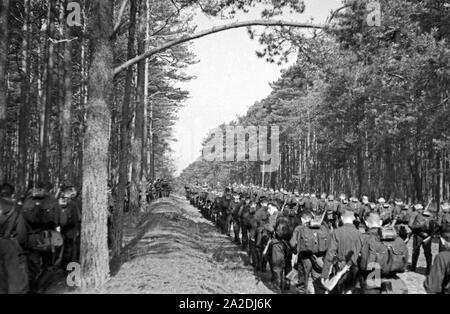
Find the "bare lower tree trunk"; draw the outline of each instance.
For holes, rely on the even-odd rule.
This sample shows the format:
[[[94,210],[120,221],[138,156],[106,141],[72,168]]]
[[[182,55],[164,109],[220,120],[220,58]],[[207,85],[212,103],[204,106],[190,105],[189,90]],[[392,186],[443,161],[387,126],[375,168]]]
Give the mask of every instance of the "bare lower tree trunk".
[[[136,209],[143,205],[145,201],[145,190],[145,186],[142,166],[143,154],[144,131],[145,109],[146,102],[145,99],[145,76],[146,72],[145,68],[146,64],[146,60],[143,60],[138,63],[137,78],[137,100],[135,108],[135,131],[132,146],[133,161],[132,176],[130,194],[130,204],[131,208]],[[139,27],[138,38],[145,38],[146,32],[146,20],[147,13],[146,0],[140,0],[139,19]],[[145,41],[142,40],[138,42],[138,54],[142,54],[145,50]],[[139,191],[141,191],[141,205],[139,202]]]
[[[6,142],[6,133],[7,127],[6,123],[7,115],[7,68],[8,56],[9,34],[8,24],[9,10],[9,0],[4,0],[0,2],[0,184],[6,179],[5,174],[6,167],[5,166],[4,157]]]
[[[18,189],[20,193],[25,192],[27,175],[27,161],[28,141],[29,127],[30,113],[31,113],[29,105],[29,82],[30,74],[29,67],[30,69],[29,60],[29,24],[30,4],[30,0],[24,0],[24,20],[22,30],[22,56],[21,65],[22,77],[20,97],[21,101],[19,111],[19,123],[18,148],[19,152],[18,169]]]
[[[148,158],[150,155],[148,146],[150,138],[147,131],[149,128],[151,134],[152,122],[152,107],[149,108],[149,59],[146,59],[145,62],[144,85],[144,123],[142,147],[142,175],[144,176],[145,182],[143,183],[147,184],[148,174],[148,167],[150,163]],[[145,45],[145,50],[149,49],[150,25],[150,0],[146,0],[146,23],[145,36],[146,40]]]
[[[71,120],[72,98],[72,41],[70,40],[65,44],[64,55],[64,100],[63,107],[61,111],[62,115],[61,119],[62,129],[62,159],[61,161],[62,177],[59,181],[69,185],[74,185],[73,178],[73,161],[72,163],[73,148]],[[65,22],[64,33],[67,39],[70,39],[71,35],[70,29]]]
[[[86,108],[88,101],[88,64],[87,60],[89,59],[87,48],[88,44],[87,43],[88,41],[84,35],[80,40],[81,52],[81,63],[80,68],[81,71],[80,80],[81,78],[79,94],[80,92],[80,108],[81,114],[79,115],[80,119],[80,125],[76,151],[77,155],[77,165],[75,169],[74,178],[76,181],[77,186],[81,191],[82,185],[82,175],[83,145],[83,131],[86,124]],[[86,18],[84,18],[82,28],[84,33],[87,34]],[[86,0],[82,0],[83,16],[84,16],[86,4]]]
[[[55,44],[50,40],[54,34],[53,8],[56,0],[50,0],[48,4],[47,36],[49,41],[48,44],[47,69],[46,84],[46,98],[43,124],[40,126],[43,128],[41,132],[42,136],[40,146],[40,150],[39,179],[43,182],[49,182],[48,156],[49,146],[50,119],[52,110],[54,97],[53,98],[52,89],[54,88],[53,83],[55,55]]]
[[[113,70],[113,46],[109,39],[113,29],[113,0],[92,0],[90,4],[91,8],[89,33],[91,37],[92,60],[89,71],[89,96],[86,111],[86,131],[84,137],[83,162],[83,182],[82,197],[83,203],[81,237],[81,258],[82,288],[98,288],[106,283],[109,273],[109,264],[107,238],[107,194],[110,109],[107,103],[112,92]]]
[[[122,234],[124,203],[129,173],[129,154],[130,138],[131,122],[130,111],[131,93],[133,73],[133,67],[130,67],[126,72],[124,96],[122,107],[122,118],[120,126],[119,178],[117,198],[113,219],[113,227],[114,233],[112,251],[113,259],[119,258],[121,253],[123,235]],[[135,51],[134,47],[135,39],[136,14],[137,12],[136,1],[130,1],[130,20],[128,46],[128,59],[133,58]]]

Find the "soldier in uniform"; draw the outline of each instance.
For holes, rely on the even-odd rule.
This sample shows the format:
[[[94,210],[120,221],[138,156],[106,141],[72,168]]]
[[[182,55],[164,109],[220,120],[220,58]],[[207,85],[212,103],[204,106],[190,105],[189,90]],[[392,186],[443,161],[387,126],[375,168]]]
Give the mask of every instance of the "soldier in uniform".
[[[226,188],[224,193],[223,196],[218,199],[215,205],[217,207],[217,211],[219,216],[218,219],[218,223],[220,228],[222,232],[222,234],[227,234],[229,237],[230,233],[230,226],[231,218],[230,205],[232,201],[230,188]]]
[[[313,212],[313,204],[311,200],[310,194],[308,193],[306,193],[301,200],[300,205],[302,209],[302,211],[306,211]]]
[[[53,241],[54,238],[62,239],[60,223],[60,208],[57,200],[51,192],[51,184],[39,183],[37,187],[32,189],[28,194],[22,206],[22,212],[25,219],[30,228],[31,233],[28,239],[28,262],[31,290],[37,293],[46,287],[51,273],[56,270],[60,270],[60,265],[62,260],[63,244],[50,250],[49,246],[48,242]],[[44,247],[41,246],[43,242],[48,244]],[[51,238],[45,242],[45,237]]]
[[[354,213],[352,208],[350,207],[349,202],[345,194],[341,194],[339,198],[340,200],[338,207],[337,213],[338,217],[337,218],[337,226],[342,226],[343,222],[342,221],[342,216],[346,211],[350,211]]]
[[[270,237],[268,231],[267,226],[269,223],[269,219],[270,215],[268,211],[268,201],[266,197],[262,197],[260,202],[260,206],[257,210],[254,215],[254,221],[251,228],[255,228],[255,232],[256,264],[256,271],[265,271],[266,265],[266,260],[263,255],[263,252],[268,241]]]
[[[269,213],[271,213],[270,219],[270,228],[273,233],[273,236],[270,247],[269,258],[272,274],[272,279],[280,290],[286,290],[290,288],[290,283],[286,276],[292,268],[291,261],[292,257],[292,253],[288,242],[292,234],[291,224],[288,217],[280,214],[277,204],[272,204],[269,208]],[[275,219],[275,224],[272,223]]]
[[[411,271],[415,272],[416,270],[418,260],[420,253],[420,248],[423,248],[427,266],[427,275],[429,272],[431,267],[432,259],[431,245],[432,243],[431,239],[430,220],[430,213],[427,209],[425,212],[422,204],[417,204],[414,206],[417,214],[410,217],[409,227],[411,228],[413,236],[413,247],[412,256]]]
[[[439,226],[441,231],[445,229],[446,229],[450,228],[450,204],[448,201],[444,201],[441,206],[441,209],[439,213],[437,222]],[[442,240],[439,245],[439,252],[445,250],[444,246],[442,244]]]
[[[29,292],[29,282],[26,257],[24,252],[27,242],[27,230],[25,221],[21,213],[17,208],[16,202],[12,197],[15,189],[9,184],[3,184],[0,188],[0,294],[25,294]]]
[[[249,254],[252,266],[256,268],[258,265],[258,259],[256,245],[256,237],[258,225],[258,221],[255,217],[255,214],[258,209],[258,204],[252,200],[249,205],[248,211],[248,215],[244,218],[244,222],[246,222],[248,231],[249,246]]]
[[[386,202],[386,201],[383,197],[379,197],[381,198],[378,198],[375,210],[375,212],[379,214],[380,215],[381,215],[384,205]]]
[[[350,199],[349,208],[354,212],[355,216],[355,222],[354,222],[357,229],[359,229],[359,228],[361,221],[361,205],[357,197],[356,196],[352,196]]]
[[[362,241],[360,232],[354,227],[354,213],[350,211],[345,211],[342,215],[342,219],[343,225],[332,232],[329,247],[324,259],[324,263],[322,273],[322,283],[323,285],[330,277],[333,272],[337,272],[343,269],[346,264],[349,268],[349,272],[345,273],[335,288],[332,292],[341,293],[351,293],[356,284],[358,269],[357,263],[362,246]]]
[[[394,207],[393,205],[392,213],[393,219],[396,219],[401,213],[404,207],[404,204],[402,200],[398,198],[396,198],[394,202]]]
[[[77,198],[78,194],[74,187],[64,187],[61,192],[58,202],[60,207],[59,224],[64,241],[64,250],[62,264],[63,269],[66,269],[66,265],[72,262],[78,261],[79,257],[79,250],[81,226],[81,203]]]
[[[318,202],[318,213],[316,214],[322,215],[326,208],[327,201],[327,197],[326,193],[322,193]]]
[[[368,229],[366,233],[362,235],[362,245],[360,261],[360,272],[362,276],[362,290],[364,294],[406,294],[408,291],[406,285],[396,274],[405,271],[408,259],[408,250],[403,240],[397,237],[389,239],[389,243],[385,242],[381,231],[382,223],[380,216],[376,213],[370,213],[366,220]],[[381,261],[389,261],[389,250],[386,249],[388,244],[396,254],[394,257],[397,264],[393,270],[391,265],[387,263],[381,265]],[[378,270],[381,278],[373,278],[373,274]],[[374,263],[378,263],[379,269],[374,269]]]
[[[328,197],[328,201],[326,207],[326,211],[325,220],[331,230],[337,228],[339,213],[338,215],[339,202],[335,200],[333,195],[331,193]]]
[[[362,219],[365,219],[366,215],[370,213],[371,211],[371,209],[369,199],[367,196],[363,196],[362,198],[362,202],[361,206],[360,215]]]
[[[411,230],[408,225],[409,223],[409,209],[407,205],[403,204],[399,213],[398,212],[394,218],[395,220],[395,227],[399,236],[405,241],[407,239],[411,232]]]
[[[230,205],[231,216],[232,220],[233,229],[234,237],[234,242],[237,244],[241,244],[240,237],[240,221],[239,214],[241,210],[241,209],[244,205],[243,201],[240,198],[240,196],[236,191],[233,196],[233,200]]]
[[[380,202],[378,212],[383,223],[383,227],[384,226],[391,224],[393,220],[393,209],[390,205],[389,203],[385,202],[383,198],[381,198],[382,202]]]
[[[442,245],[442,250],[435,258],[429,274],[426,279],[424,283],[424,287],[427,293],[434,294],[450,294],[450,228],[448,227],[441,231],[440,241]]]
[[[245,198],[245,201],[240,208],[239,212],[238,213],[238,218],[242,235],[242,239],[241,241],[242,245],[242,249],[245,250],[247,249],[249,241],[250,221],[250,208],[252,204],[251,194],[247,194]],[[255,206],[256,208],[256,203]]]
[[[312,193],[310,197],[311,205],[313,214],[318,215],[319,207],[319,200],[317,198],[315,193]]]
[[[305,234],[305,229],[311,228],[310,224],[313,218],[312,212],[304,212],[302,215],[301,225],[296,227],[291,238],[290,244],[295,254],[298,254],[298,262],[299,288],[300,292],[309,292],[308,287],[310,277],[311,276],[315,294],[321,294],[325,292],[323,287],[320,281],[323,264],[323,259],[325,252],[302,252],[301,247],[307,246],[304,242],[309,240],[300,235]],[[319,230],[315,230],[315,232],[325,232],[329,235],[330,231],[326,223],[322,223]]]

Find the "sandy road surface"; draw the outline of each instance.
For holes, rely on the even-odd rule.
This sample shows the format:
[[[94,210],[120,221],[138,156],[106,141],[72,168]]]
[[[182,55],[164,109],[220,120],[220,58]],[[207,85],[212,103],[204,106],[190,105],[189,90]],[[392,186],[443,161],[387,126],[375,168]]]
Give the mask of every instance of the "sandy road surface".
[[[261,294],[273,293],[267,286],[254,275],[251,267],[246,265],[248,261],[246,254],[238,249],[227,236],[221,235],[213,225],[202,217],[198,210],[191,206],[183,199],[175,196],[167,199],[160,200],[154,205],[145,227],[146,232],[136,245],[127,251],[128,260],[121,268],[118,274],[113,277],[102,292],[109,293],[237,293]]]

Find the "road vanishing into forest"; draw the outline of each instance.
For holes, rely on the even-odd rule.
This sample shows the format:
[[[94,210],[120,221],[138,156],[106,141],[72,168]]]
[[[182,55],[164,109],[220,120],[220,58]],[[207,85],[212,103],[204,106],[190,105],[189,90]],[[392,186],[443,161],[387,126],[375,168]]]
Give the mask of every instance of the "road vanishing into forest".
[[[168,198],[160,199],[151,204],[148,212],[137,228],[126,227],[125,232],[125,238],[128,243],[125,247],[126,260],[116,275],[115,274],[103,289],[96,291],[88,291],[93,293],[130,294],[163,294],[167,293],[182,294],[265,294],[278,293],[270,281],[270,272],[255,274],[246,253],[233,243],[231,238],[222,234],[211,222],[203,218],[198,210],[194,207],[183,197],[175,195]],[[407,285],[409,293],[420,294],[426,293],[422,286],[424,279],[425,261],[422,253],[419,262],[418,273],[407,272],[400,275]],[[433,254],[437,254],[437,244],[433,242]],[[293,288],[285,293],[296,293]],[[411,253],[412,240],[408,245]],[[59,292],[68,292],[65,288]],[[52,288],[52,293],[58,292]]]

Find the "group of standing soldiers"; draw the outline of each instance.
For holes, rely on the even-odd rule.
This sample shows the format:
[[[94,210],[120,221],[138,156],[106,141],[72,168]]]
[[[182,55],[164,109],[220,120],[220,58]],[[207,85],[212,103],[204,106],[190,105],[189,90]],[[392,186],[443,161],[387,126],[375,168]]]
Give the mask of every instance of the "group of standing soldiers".
[[[38,183],[37,185],[31,184],[27,192],[22,196],[15,195],[15,188],[9,184],[1,184],[0,189],[0,294],[42,293],[51,285],[55,278],[66,277],[67,267],[71,262],[79,262],[81,221],[81,200],[75,188],[71,186],[61,186],[56,190],[49,184]],[[151,183],[147,188],[147,201],[163,197],[168,197],[170,193],[170,186],[166,180],[158,179]],[[114,210],[113,191],[109,188],[108,197],[108,203],[109,211],[108,226],[111,231],[111,215]],[[124,204],[128,204],[128,194]]]
[[[4,184],[0,186],[0,294],[6,293],[11,294],[34,293],[43,292],[53,280],[55,273],[64,273],[69,263],[79,261],[79,244],[81,213],[81,206],[77,191],[72,186],[63,186],[54,191],[51,185],[42,183],[32,187],[21,197],[16,197],[14,189],[10,184]]]
[[[199,208],[204,217],[216,223],[223,233],[229,235],[233,232],[234,241],[248,251],[250,259],[256,271],[265,271],[268,263],[272,274],[272,280],[279,289],[285,290],[296,284],[298,290],[303,293],[347,293],[351,292],[374,293],[408,293],[405,284],[397,275],[406,270],[409,258],[407,244],[412,238],[413,242],[412,262],[409,271],[416,271],[421,247],[424,251],[427,278],[423,285],[428,293],[450,293],[450,202],[443,202],[437,215],[432,213],[427,206],[420,203],[409,205],[398,199],[388,203],[384,198],[379,198],[376,203],[370,202],[368,196],[363,196],[361,201],[355,196],[348,198],[343,193],[337,199],[332,195],[301,194],[296,190],[292,193],[282,189],[278,190],[261,188],[253,186],[231,185],[221,192],[196,184],[185,187],[187,197],[193,205]],[[439,252],[433,265],[431,247],[433,239],[439,239]],[[297,282],[292,282],[297,275]]]

